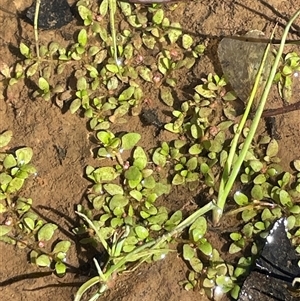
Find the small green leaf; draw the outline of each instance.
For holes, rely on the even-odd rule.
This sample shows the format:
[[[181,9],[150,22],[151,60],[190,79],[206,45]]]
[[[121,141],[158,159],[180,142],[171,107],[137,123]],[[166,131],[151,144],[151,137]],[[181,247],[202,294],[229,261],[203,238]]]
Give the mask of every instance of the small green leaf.
[[[191,257],[190,264],[191,266],[195,272],[200,273],[201,273],[203,269],[203,265],[201,261],[199,261],[201,260],[195,257],[193,257],[192,259]]]
[[[137,69],[139,76],[146,81],[151,82],[152,82],[153,75],[151,69],[148,68],[144,66],[138,66]]]
[[[145,46],[149,49],[154,49],[156,42],[155,38],[151,36],[144,34],[142,36],[142,40]]]
[[[49,91],[50,87],[48,82],[44,77],[40,77],[38,81],[38,87],[45,93]]]
[[[161,86],[160,90],[160,94],[161,98],[165,104],[169,106],[170,107],[172,107],[174,102],[174,99],[171,92],[171,89],[167,88],[168,87]]]
[[[71,114],[73,114],[81,107],[81,103],[82,103],[81,99],[77,98],[74,100],[73,100],[70,106],[70,110]]]
[[[37,71],[38,69],[39,64],[37,63],[35,63],[31,65],[26,71],[26,75],[29,77],[33,76]]]
[[[50,240],[53,236],[55,231],[58,227],[58,226],[52,223],[48,223],[43,226],[42,226],[38,232],[38,241],[46,241]]]
[[[32,148],[28,147],[23,147],[23,148],[16,150],[16,155],[18,163],[22,165],[27,164],[31,161],[33,155],[33,151]]]
[[[36,258],[36,261],[35,261],[38,266],[45,267],[49,267],[51,263],[51,260],[48,255],[43,254]]]
[[[67,253],[71,245],[70,241],[61,241],[57,243],[54,248],[52,252],[54,254],[61,252],[66,253]]]
[[[0,135],[0,148],[3,147],[7,146],[9,143],[11,139],[13,134],[12,131],[8,130],[4,132]]]
[[[164,167],[167,161],[167,159],[165,155],[161,154],[160,149],[161,148],[157,148],[156,150],[155,148],[154,154],[153,152],[152,159],[153,163],[159,166]]]
[[[121,139],[121,146],[124,150],[128,150],[134,147],[141,138],[141,135],[138,133],[128,133],[124,135],[123,135]]]
[[[87,31],[85,29],[81,29],[78,35],[78,42],[83,48],[87,43]]]
[[[193,38],[189,35],[187,34],[183,34],[182,39],[182,45],[184,49],[188,49],[192,46],[193,42]]]
[[[146,239],[149,235],[149,232],[145,227],[141,226],[136,226],[134,229],[134,230],[138,237],[142,240]]]
[[[134,87],[130,86],[130,87],[126,89],[119,95],[118,100],[121,101],[126,101],[131,99],[134,93],[135,89]]]
[[[124,2],[119,2],[119,5],[123,14],[127,17],[131,15],[132,13],[132,11],[130,3]]]
[[[142,183],[143,186],[148,189],[154,189],[156,184],[155,180],[153,176],[148,176],[150,177],[145,178]]]
[[[255,210],[249,210],[247,209],[243,211],[242,214],[242,218],[244,222],[248,222],[249,221],[258,214],[257,213]]]
[[[78,91],[83,91],[87,89],[87,82],[85,77],[79,77],[77,80],[77,82],[76,87]]]
[[[280,203],[284,206],[291,207],[293,203],[291,198],[287,191],[283,190],[281,190],[279,194]]]
[[[18,178],[13,178],[9,184],[6,190],[7,193],[13,193],[19,190],[20,190],[24,183],[24,179]]]
[[[293,161],[294,168],[298,171],[300,171],[300,159],[296,160]],[[1,140],[1,136],[0,138]]]
[[[107,14],[108,8],[108,4],[109,6],[108,0],[105,0],[101,1],[101,3],[99,7],[99,13],[103,16],[105,16]]]
[[[207,222],[205,218],[201,216],[202,217],[197,218],[194,223],[190,226],[189,231],[189,232],[196,240],[197,241],[204,236],[207,230]],[[191,233],[195,229],[197,229],[197,237]]]
[[[203,149],[203,147],[199,144],[195,144],[191,146],[188,151],[189,153],[189,154],[193,155],[197,155],[201,153]]]
[[[195,258],[195,250],[188,244],[184,244],[183,247],[183,257],[184,259],[190,261],[194,256]]]
[[[27,59],[30,55],[30,50],[28,46],[21,42],[19,47],[21,54],[25,56]]]
[[[139,169],[135,166],[130,166],[128,170],[126,170],[124,175],[127,180],[140,181],[142,180],[142,174]]]
[[[60,261],[58,262],[56,262],[55,266],[55,270],[58,275],[64,275],[66,272],[66,267],[64,263]]]
[[[148,161],[146,154],[142,147],[137,146],[135,150],[134,151],[133,155],[134,161],[133,165],[139,168],[139,170],[143,170],[147,165]]]
[[[109,182],[115,179],[118,175],[113,167],[101,167],[96,169],[95,169],[92,174],[92,175],[94,178],[96,183],[105,182]]]
[[[264,196],[264,193],[262,187],[259,185],[254,185],[251,191],[251,195],[253,199],[254,198],[256,200],[262,200]]]
[[[25,217],[24,220],[25,225],[31,230],[33,230],[35,226],[35,221],[32,219],[28,217]]]
[[[12,229],[12,228],[11,226],[1,225],[0,226],[0,237],[3,236],[4,236],[9,233]]]
[[[109,202],[109,207],[111,211],[112,209],[112,212],[115,208],[120,207],[124,207],[128,204],[129,200],[123,195],[119,195],[117,194],[115,195],[111,198]]]
[[[117,65],[113,64],[108,64],[105,66],[107,70],[115,74],[117,74],[119,71],[119,69]]]
[[[240,246],[235,243],[232,243],[229,248],[229,254],[235,254],[241,251],[242,249]]]
[[[92,19],[92,12],[86,7],[82,5],[79,5],[78,7],[78,11],[80,16],[82,19],[83,20],[87,20]],[[103,0],[102,2],[104,2]],[[88,25],[87,23],[86,25]]]
[[[244,206],[248,204],[248,197],[244,194],[239,191],[237,191],[234,195],[234,199],[237,204],[241,206]]]
[[[9,184],[9,183],[12,179],[13,178],[9,175],[5,173],[1,173],[0,176],[0,185],[5,185]]]
[[[178,40],[178,39],[181,35],[182,33],[182,29],[180,23],[171,23],[170,27],[169,27],[170,29],[168,33],[168,37],[172,45],[173,44]]]
[[[143,196],[141,192],[137,190],[131,190],[129,193],[131,197],[133,197],[135,200],[140,201],[142,200]]]
[[[112,196],[117,194],[122,195],[124,194],[124,190],[123,189],[120,185],[114,184],[104,184],[103,187],[105,191],[111,195],[112,195]]]
[[[278,143],[275,139],[272,139],[268,145],[266,152],[267,153],[265,154],[271,158],[276,156],[278,152],[279,148]]]
[[[17,162],[15,158],[12,154],[9,154],[5,156],[3,163],[4,168],[9,169],[16,166],[17,164]]]
[[[199,245],[199,250],[204,254],[207,256],[211,256],[212,252],[212,247],[210,243],[206,241],[205,241]]]
[[[152,19],[152,21],[156,24],[161,24],[163,20],[164,16],[164,12],[163,9],[158,9],[155,13]]]
[[[172,180],[172,184],[175,185],[181,185],[185,183],[185,178],[179,174],[175,174],[175,175]]]
[[[253,181],[254,184],[262,184],[266,182],[266,176],[263,174],[259,174],[261,175],[256,176]]]

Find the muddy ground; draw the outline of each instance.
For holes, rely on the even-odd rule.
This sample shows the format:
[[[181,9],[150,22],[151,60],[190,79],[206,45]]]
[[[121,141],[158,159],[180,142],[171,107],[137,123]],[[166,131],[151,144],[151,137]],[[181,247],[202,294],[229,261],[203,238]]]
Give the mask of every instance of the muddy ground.
[[[38,176],[29,180],[22,191],[24,196],[33,198],[36,207],[41,215],[58,224],[67,231],[61,234],[61,238],[75,239],[68,230],[77,224],[73,206],[84,201],[84,195],[89,183],[83,176],[84,167],[88,164],[97,164],[91,156],[92,144],[88,138],[89,134],[85,119],[69,113],[62,114],[59,108],[48,102],[30,99],[27,88],[18,86],[5,98],[0,100],[0,132],[10,128],[14,134],[11,146],[31,146],[35,154],[33,162],[38,171]],[[206,55],[200,59],[188,74],[182,74],[182,87],[197,83],[201,77],[211,72],[222,74],[216,54],[216,46],[222,36],[228,35],[241,34],[253,29],[257,29],[269,34],[277,22],[278,26],[276,35],[278,39],[288,19],[300,6],[300,0],[277,0],[261,1],[257,0],[225,1],[186,1],[180,2],[175,12],[168,12],[173,21],[180,22],[185,30],[196,35],[206,41],[207,45]],[[21,301],[38,300],[48,301],[57,300],[63,301],[71,300],[79,284],[88,278],[79,275],[69,274],[61,279],[52,275],[38,278],[36,272],[44,271],[29,264],[26,255],[26,251],[8,245],[0,244],[0,299]],[[143,266],[133,273],[119,277],[113,288],[102,300],[158,301],[207,300],[205,296],[193,291],[186,292],[177,283],[185,278],[186,267],[182,260],[175,255],[170,255],[165,260],[148,265]],[[0,4],[0,60],[10,65],[17,59],[15,50],[21,41],[33,41],[33,27],[19,17],[19,13],[31,4],[31,0],[2,0]],[[290,168],[291,161],[299,157],[299,142],[300,132],[299,111],[275,117],[281,138],[279,155],[286,169]],[[59,40],[64,42],[65,37],[72,35],[79,22],[74,21],[58,30],[40,31],[41,41]],[[139,131],[144,138],[142,142],[144,147],[152,147],[156,145],[153,127],[142,127],[138,118],[133,117],[130,123],[130,130]],[[183,189],[174,189],[167,201],[173,203],[173,209],[178,209],[192,197]],[[83,254],[78,254],[76,248],[72,247],[69,263],[74,266],[79,266],[79,258],[83,258]],[[291,39],[300,39],[300,20],[297,21],[289,37]],[[212,235],[212,244],[224,249],[227,240]],[[60,161],[56,148],[63,148],[67,151],[65,159]],[[269,106],[274,107],[283,105],[277,95],[270,102]],[[299,94],[295,94],[292,101],[299,101]],[[155,101],[155,106],[160,109],[160,101]],[[166,132],[158,139],[166,139]],[[23,281],[6,281],[10,279]],[[68,2],[74,5],[74,0]]]

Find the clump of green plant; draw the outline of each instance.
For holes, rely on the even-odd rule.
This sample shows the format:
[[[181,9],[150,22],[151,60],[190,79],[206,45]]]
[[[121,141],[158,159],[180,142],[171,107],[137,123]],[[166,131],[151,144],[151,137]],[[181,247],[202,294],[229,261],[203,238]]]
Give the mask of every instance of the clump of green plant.
[[[209,297],[216,299],[218,295],[229,292],[236,298],[238,294],[237,279],[246,269],[252,259],[242,257],[237,268],[225,263],[206,237],[207,221],[203,215],[212,209],[215,225],[220,220],[228,196],[238,175],[249,191],[236,191],[232,197],[240,207],[231,213],[241,213],[245,225],[241,232],[233,232],[230,236],[233,242],[230,247],[231,254],[240,251],[253,241],[253,234],[263,234],[269,227],[271,222],[285,211],[289,214],[290,229],[299,225],[299,210],[295,200],[299,195],[299,174],[294,182],[290,174],[279,175],[277,152],[278,146],[275,140],[252,141],[257,124],[257,116],[253,127],[243,128],[249,112],[248,106],[241,123],[242,127],[234,125],[236,114],[230,103],[234,95],[225,91],[226,82],[224,78],[210,74],[196,87],[194,96],[190,99],[183,101],[181,107],[173,111],[174,120],[165,125],[165,129],[177,135],[177,140],[163,142],[149,153],[137,144],[141,137],[139,133],[115,133],[110,128],[112,124],[125,123],[129,114],[138,115],[144,98],[144,87],[150,84],[167,106],[174,107],[174,91],[177,86],[176,71],[182,68],[191,69],[197,58],[202,55],[205,47],[199,44],[188,34],[184,34],[180,24],[169,20],[160,5],[143,7],[113,0],[103,0],[100,4],[83,0],[77,2],[78,12],[85,26],[77,34],[77,39],[66,48],[53,41],[47,46],[40,46],[37,57],[28,45],[20,43],[20,51],[26,59],[14,65],[13,72],[6,65],[2,72],[8,87],[27,77],[38,83],[34,96],[54,101],[59,107],[68,106],[71,113],[82,111],[89,120],[89,124],[98,141],[97,158],[102,159],[100,167],[87,166],[85,171],[92,184],[87,194],[90,209],[78,204],[77,213],[84,222],[74,230],[85,244],[90,243],[105,250],[107,257],[104,267],[94,260],[99,275],[82,284],[74,300],[79,301],[90,287],[98,286],[98,290],[91,300],[95,300],[106,291],[114,274],[135,268],[143,262],[161,259],[171,250],[169,242],[177,242],[175,238],[183,233],[182,256],[189,266],[188,279],[182,283],[187,290],[201,285]],[[42,222],[31,210],[31,200],[19,198],[11,203],[2,203],[2,210],[9,209],[16,217],[16,225],[2,225],[0,238],[8,239],[15,228],[22,232],[22,242],[31,247],[30,259],[40,266],[55,265],[57,274],[64,274],[66,254],[70,246],[68,241],[60,241],[48,252],[44,247],[44,243],[51,240],[57,225]],[[191,190],[206,191],[210,199],[217,199],[217,205],[213,200],[185,218],[181,210],[170,212],[166,206],[157,206],[157,199],[170,193],[172,185],[187,185]],[[23,185],[22,178],[29,173],[27,164],[31,159],[30,149],[26,148],[16,154],[17,159],[3,157],[7,162],[2,176],[4,201],[9,193],[16,191]],[[65,83],[58,83],[52,74],[71,74],[67,81],[75,82],[75,89]],[[293,239],[297,241],[299,234],[297,229]],[[239,140],[241,132],[246,140]],[[149,48],[154,55],[147,56]],[[117,28],[114,20],[120,20]],[[299,161],[295,166],[299,172]],[[222,98],[221,105],[216,103]]]
[[[30,250],[30,262],[41,267],[52,267],[58,275],[64,275],[66,271],[66,267],[64,263],[71,243],[68,241],[60,241],[51,247],[50,242],[58,225],[51,223],[45,223],[32,209],[32,199],[20,196],[19,193],[26,179],[30,176],[36,173],[35,167],[30,163],[33,155],[32,149],[28,147],[20,148],[13,152],[3,150],[8,144],[12,137],[12,131],[5,131],[0,136],[0,148],[4,151],[0,151],[0,215],[1,219],[0,230],[0,241],[11,244],[16,245],[21,248],[26,248]],[[48,248],[52,248],[49,252]]]
[[[300,59],[299,55],[295,52],[290,52],[286,54],[285,54],[283,58],[282,59],[282,64],[279,70],[276,74],[274,80],[275,83],[277,83],[279,92],[281,97],[288,103],[290,102],[292,96],[293,88],[293,80],[298,77],[299,77],[300,67]]]
[[[22,42],[19,48],[24,59],[17,63],[11,68],[5,65],[1,72],[8,88],[27,77],[37,83],[33,96],[51,100],[63,109],[69,108],[72,114],[81,109],[89,120],[91,130],[107,130],[111,123],[126,123],[126,116],[130,113],[136,115],[140,112],[142,103],[145,96],[142,87],[148,83],[157,87],[157,95],[167,104],[171,106],[174,100],[171,91],[167,86],[176,87],[175,71],[182,68],[190,69],[198,57],[203,54],[204,45],[197,45],[192,37],[183,33],[180,24],[171,23],[161,8],[147,7],[135,7],[131,4],[112,0],[103,0],[99,6],[93,2],[81,0],[77,2],[78,12],[85,26],[78,33],[74,43],[65,47],[54,41],[47,45],[39,45],[39,53],[36,57],[33,45],[29,46]],[[65,82],[58,81],[54,74],[60,75],[67,74]],[[150,49],[154,50],[156,54],[151,58],[145,54]],[[72,81],[77,83],[75,91],[68,83]],[[115,25],[115,19],[122,19],[122,24]],[[141,32],[139,28],[146,26],[145,30]]]

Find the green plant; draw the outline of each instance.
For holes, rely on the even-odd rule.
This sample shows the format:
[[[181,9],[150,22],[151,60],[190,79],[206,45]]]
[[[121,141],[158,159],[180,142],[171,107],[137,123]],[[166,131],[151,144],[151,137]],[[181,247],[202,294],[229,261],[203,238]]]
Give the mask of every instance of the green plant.
[[[28,147],[18,148],[15,152],[6,151],[0,152],[0,213],[3,217],[4,221],[0,228],[0,241],[11,244],[16,245],[21,248],[27,248],[31,250],[30,255],[30,262],[41,267],[52,267],[58,275],[63,275],[67,272],[64,262],[66,260],[67,252],[71,244],[69,241],[59,241],[51,247],[50,242],[58,225],[51,223],[45,223],[32,209],[32,199],[19,196],[20,191],[23,186],[26,179],[31,175],[36,174],[36,169],[30,162],[33,155],[32,149]],[[0,148],[6,147],[12,138],[12,131],[5,131],[0,136]],[[47,251],[50,247],[53,251]]]
[[[300,66],[300,58],[298,54],[294,52],[290,52],[286,54],[285,54],[282,60],[283,60],[282,65],[279,70],[276,74],[274,78],[274,82],[277,83],[279,92],[281,97],[287,102],[289,103],[292,96],[293,84],[293,78],[299,76]]]
[[[293,229],[292,240],[295,245],[299,240],[299,207],[296,201],[300,192],[299,161],[294,162],[298,174],[283,173],[278,163],[278,142],[268,137],[253,139],[266,97],[267,91],[250,128],[244,126],[250,110],[251,99],[239,126],[235,125],[236,112],[231,102],[235,97],[232,92],[226,92],[226,80],[221,76],[209,74],[195,89],[195,94],[187,99],[183,99],[180,105],[175,104],[178,82],[177,73],[182,67],[189,71],[206,48],[189,34],[184,34],[179,22],[171,22],[160,5],[143,7],[113,0],[103,0],[100,5],[93,1],[79,0],[76,5],[84,26],[76,34],[75,41],[64,48],[55,41],[46,46],[36,43],[36,51],[21,42],[19,49],[25,59],[13,65],[13,73],[7,65],[1,71],[8,89],[27,77],[37,84],[34,96],[54,101],[61,108],[68,106],[71,113],[82,112],[88,120],[90,128],[94,132],[98,145],[96,157],[101,160],[101,165],[96,167],[88,165],[84,172],[92,183],[87,192],[88,206],[77,205],[77,213],[83,222],[73,230],[80,238],[80,242],[105,250],[107,257],[104,268],[94,259],[99,275],[83,283],[74,300],[79,301],[91,286],[99,286],[98,292],[89,300],[95,300],[110,287],[113,276],[126,270],[133,270],[143,262],[162,259],[168,252],[175,251],[169,243],[178,246],[188,267],[188,279],[182,282],[186,289],[202,288],[211,299],[228,292],[237,299],[239,277],[246,271],[252,259],[241,257],[236,268],[226,263],[207,238],[207,218],[203,215],[212,209],[215,225],[221,219],[230,191],[237,206],[227,214],[239,215],[244,227],[230,233],[231,242],[229,253],[237,253],[251,246],[252,255],[257,254],[256,236],[265,236],[272,222],[284,213],[288,215],[289,229]],[[0,210],[13,216],[8,225],[1,225],[0,238],[5,241],[30,247],[30,260],[39,266],[52,266],[60,276],[66,272],[65,259],[71,242],[60,241],[51,247],[45,245],[53,240],[57,226],[51,223],[45,223],[31,210],[32,200],[20,197],[11,200],[10,194],[18,192],[27,177],[36,170],[29,164],[33,153],[30,148],[22,148],[13,154],[1,153],[2,170],[0,175],[1,193]],[[151,85],[151,92],[159,97],[165,105],[172,108],[173,119],[163,127],[176,137],[170,141],[164,141],[149,151],[138,145],[142,138],[140,133],[126,132],[116,133],[116,127],[140,113],[147,85]],[[210,199],[194,213],[184,213],[180,210],[171,213],[167,205],[159,206],[157,201],[172,192],[172,186],[184,185]],[[291,74],[298,69],[298,57],[292,53],[286,56],[286,66],[277,74],[277,81],[289,88]],[[0,136],[0,146],[5,146],[11,135],[9,131]],[[282,51],[281,45],[267,86],[269,86]],[[66,82],[57,82],[55,74],[67,74]],[[242,184],[242,189],[237,190],[235,183]],[[68,86],[71,81],[76,87]]]

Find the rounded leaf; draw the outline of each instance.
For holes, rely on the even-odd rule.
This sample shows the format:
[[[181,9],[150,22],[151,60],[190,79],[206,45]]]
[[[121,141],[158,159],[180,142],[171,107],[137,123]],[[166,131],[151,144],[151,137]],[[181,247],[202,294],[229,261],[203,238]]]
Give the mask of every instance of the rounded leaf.
[[[237,204],[241,206],[244,206],[248,204],[248,197],[244,194],[239,191],[237,191],[234,195],[234,199]]]
[[[40,255],[39,257],[37,257],[35,262],[38,266],[45,267],[49,267],[51,263],[51,261],[50,257],[44,254]]]
[[[113,210],[118,207],[124,207],[128,204],[129,200],[123,195],[117,195],[119,194],[115,195],[111,198],[109,202],[109,206],[110,210]]]
[[[121,139],[121,146],[124,150],[128,150],[134,147],[141,138],[141,135],[138,133],[128,133],[124,135],[123,135]]]
[[[69,249],[71,245],[70,241],[61,241],[57,243],[54,248],[52,252],[53,253],[55,254],[60,252],[67,253],[67,252]]]
[[[183,34],[182,39],[182,45],[184,49],[188,49],[192,46],[193,42],[193,38],[189,35],[187,34]]]
[[[82,46],[84,47],[87,43],[87,31],[85,29],[81,29],[78,35],[78,43]]]
[[[147,165],[148,161],[148,159],[145,152],[142,147],[137,146],[135,150],[134,151],[133,158],[134,156],[134,161],[133,165],[139,168],[139,170],[143,170]]]
[[[13,134],[12,131],[8,130],[4,132],[0,135],[0,147],[4,147],[7,146],[11,139]]]
[[[60,275],[60,276],[65,274],[66,272],[66,266],[63,262],[59,261],[60,262],[56,262],[55,266],[55,270],[58,275]]]
[[[15,158],[12,154],[7,154],[9,155],[6,155],[3,162],[3,166],[7,169],[9,169],[16,166],[17,164],[17,162]]]
[[[74,100],[73,100],[70,106],[70,110],[71,114],[74,114],[81,106],[81,99],[77,98]]]
[[[23,164],[27,164],[31,161],[33,154],[33,150],[29,147],[25,147],[20,149],[19,148],[16,152],[16,155],[18,162],[19,163],[23,165]]]
[[[130,87],[126,89],[119,95],[118,100],[121,101],[126,101],[131,99],[134,93],[135,89],[134,87],[130,86]]]
[[[264,196],[262,187],[259,185],[254,185],[251,191],[251,194],[252,198],[256,199],[257,200],[262,200]]]
[[[13,178],[9,184],[6,190],[7,193],[12,193],[17,191],[20,190],[24,183],[24,179],[18,178]]]
[[[0,237],[5,235],[9,233],[12,229],[12,227],[10,226],[4,225],[0,225]]]
[[[201,273],[203,269],[203,265],[201,261],[199,261],[201,260],[195,257],[193,257],[192,259],[191,257],[190,264],[191,266],[195,272],[200,273]]]
[[[278,143],[275,139],[272,139],[268,145],[266,152],[266,155],[271,158],[276,156],[278,152],[279,148]]]
[[[188,244],[184,244],[183,247],[183,258],[186,260],[190,261],[195,255],[195,250]]]
[[[55,231],[58,227],[58,226],[52,223],[48,223],[43,226],[42,226],[38,232],[38,241],[46,241],[50,240],[53,236]]]
[[[138,237],[142,240],[146,239],[149,235],[149,232],[145,227],[141,226],[136,226],[134,230]]]
[[[124,194],[124,190],[123,189],[120,185],[114,184],[104,184],[103,187],[105,191],[111,195],[112,195],[112,196],[117,194],[122,195]]]
[[[114,180],[118,175],[113,167],[112,167],[106,166],[108,167],[100,167],[93,171],[92,175],[94,178],[96,183],[104,182],[108,182]]]
[[[40,77],[38,81],[38,85],[41,90],[45,92],[48,92],[49,90],[49,84],[47,80],[43,77]]]
[[[174,103],[174,99],[172,93],[171,94],[171,89],[163,86],[161,86],[160,90],[160,94],[161,98],[165,104],[171,107],[172,107]]]

